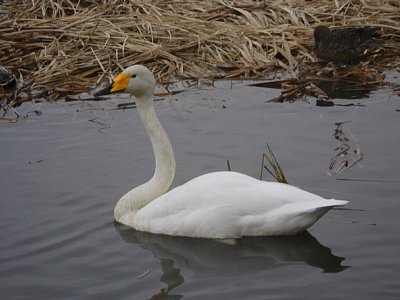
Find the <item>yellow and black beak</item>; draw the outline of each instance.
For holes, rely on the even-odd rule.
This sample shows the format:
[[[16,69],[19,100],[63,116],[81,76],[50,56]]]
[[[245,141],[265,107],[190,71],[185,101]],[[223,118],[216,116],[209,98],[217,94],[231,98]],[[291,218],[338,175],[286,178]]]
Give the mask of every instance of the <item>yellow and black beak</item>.
[[[99,96],[108,95],[112,93],[123,92],[127,87],[131,78],[131,76],[121,73],[116,77],[112,83],[100,89],[94,93],[94,96]]]

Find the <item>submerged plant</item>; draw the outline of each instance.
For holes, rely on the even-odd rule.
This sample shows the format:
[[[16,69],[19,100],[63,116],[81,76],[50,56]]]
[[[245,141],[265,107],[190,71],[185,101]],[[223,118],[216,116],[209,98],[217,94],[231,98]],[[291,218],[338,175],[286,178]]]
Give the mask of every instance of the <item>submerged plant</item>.
[[[333,134],[338,143],[334,151],[335,151],[330,163],[328,174],[332,171],[334,175],[338,175],[346,170],[359,163],[363,158],[363,154],[359,146],[349,128],[347,128],[353,142],[347,137],[343,130],[343,125],[349,122],[336,122],[335,125],[336,127]],[[352,146],[356,149],[351,150]]]

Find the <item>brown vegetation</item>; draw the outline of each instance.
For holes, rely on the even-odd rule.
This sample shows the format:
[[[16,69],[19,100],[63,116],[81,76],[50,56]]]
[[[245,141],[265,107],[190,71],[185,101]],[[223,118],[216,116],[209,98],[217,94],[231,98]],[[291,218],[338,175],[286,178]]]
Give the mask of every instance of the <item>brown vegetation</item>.
[[[114,74],[127,66],[138,63],[145,64],[154,71],[159,81],[168,81],[174,78],[233,78],[264,77],[267,71],[273,74],[279,68],[292,75],[297,72],[300,64],[316,61],[312,51],[313,40],[312,33],[315,26],[322,24],[332,27],[361,26],[369,25],[381,28],[386,51],[377,62],[378,67],[399,68],[400,63],[398,59],[400,46],[400,2],[391,0],[375,1],[354,0],[338,1],[311,1],[303,0],[283,1],[218,0],[214,1],[178,0],[163,1],[83,0],[22,0],[18,1],[3,1],[0,5],[0,64],[12,69],[25,84],[13,101],[17,104],[33,98],[55,99],[69,94],[87,91],[95,83],[111,79]]]

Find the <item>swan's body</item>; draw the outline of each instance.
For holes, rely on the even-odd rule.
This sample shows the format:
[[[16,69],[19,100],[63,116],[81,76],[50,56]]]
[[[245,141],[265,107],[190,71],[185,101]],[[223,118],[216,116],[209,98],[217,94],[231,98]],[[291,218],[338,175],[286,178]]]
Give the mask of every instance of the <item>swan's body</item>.
[[[205,174],[167,192],[175,173],[175,161],[172,147],[166,134],[155,113],[153,104],[154,78],[150,71],[143,66],[137,65],[128,68],[116,78],[113,84],[95,94],[100,95],[112,92],[127,92],[133,94],[136,98],[137,109],[151,140],[156,160],[156,167],[154,176],[147,182],[133,189],[124,195],[118,202],[114,211],[114,220],[141,231],[178,236],[210,238],[235,238],[243,236],[287,235],[295,234],[305,230],[313,224],[332,207],[345,205],[347,201],[333,199],[329,200],[286,184],[266,182],[254,179],[246,175],[234,172],[218,172]]]
[[[234,238],[242,236],[284,235],[293,234],[303,231],[315,222],[332,207],[344,203],[336,200],[326,200],[318,196],[286,184],[264,182],[236,172],[216,172],[200,176],[160,196],[138,211],[124,214],[119,221],[136,229],[142,231],[172,235],[212,238]]]

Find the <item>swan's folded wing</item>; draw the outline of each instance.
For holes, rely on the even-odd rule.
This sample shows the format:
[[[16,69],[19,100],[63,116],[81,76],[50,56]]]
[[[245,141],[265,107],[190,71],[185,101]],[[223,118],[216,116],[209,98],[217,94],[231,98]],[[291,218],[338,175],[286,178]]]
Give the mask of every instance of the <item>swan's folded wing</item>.
[[[298,233],[305,230],[311,226],[321,217],[332,208],[346,205],[349,201],[331,199],[327,199],[323,201],[312,201],[296,203],[290,203],[264,214],[250,215],[242,218],[242,227],[248,230],[244,235],[259,235],[261,232],[265,235],[283,235],[281,234],[289,235]]]

